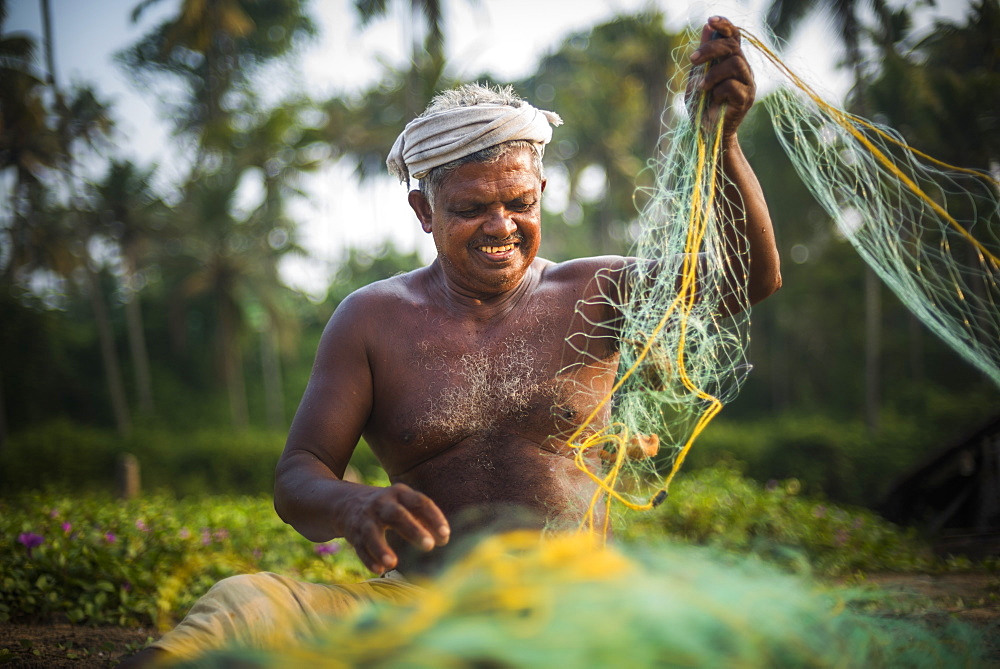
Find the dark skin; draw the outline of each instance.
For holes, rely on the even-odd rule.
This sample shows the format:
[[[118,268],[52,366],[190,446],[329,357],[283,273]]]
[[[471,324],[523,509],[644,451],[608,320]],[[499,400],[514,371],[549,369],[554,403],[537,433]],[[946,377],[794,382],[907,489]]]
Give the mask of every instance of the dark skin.
[[[453,171],[437,190],[433,207],[419,190],[409,193],[409,201],[424,230],[433,235],[439,256],[430,266],[366,287],[346,299],[331,318],[319,347],[314,369],[277,468],[275,506],[280,516],[313,542],[345,537],[368,568],[377,574],[397,567],[405,572],[419,561],[414,555],[446,545],[462,512],[484,504],[529,509],[540,521],[570,524],[578,520],[592,492],[591,481],[576,468],[564,440],[612,386],[617,362],[613,333],[587,323],[611,323],[616,315],[599,297],[605,277],[627,265],[627,258],[587,258],[557,264],[536,257],[540,236],[540,199],[545,186],[525,152],[514,151],[492,164],[467,164]],[[713,115],[724,106],[723,170],[730,181],[723,214],[741,228],[746,241],[731,252],[749,256],[749,301],[754,304],[781,286],[777,251],[766,205],[756,180],[738,145],[735,131],[753,102],[755,87],[734,26],[722,17],[712,17],[703,29],[701,45],[690,57],[694,65],[713,62],[701,86],[710,91]],[[341,480],[358,438],[363,434],[393,483],[384,489]],[[583,354],[565,342],[571,333],[573,343],[589,342]],[[586,313],[574,315],[579,304]]]

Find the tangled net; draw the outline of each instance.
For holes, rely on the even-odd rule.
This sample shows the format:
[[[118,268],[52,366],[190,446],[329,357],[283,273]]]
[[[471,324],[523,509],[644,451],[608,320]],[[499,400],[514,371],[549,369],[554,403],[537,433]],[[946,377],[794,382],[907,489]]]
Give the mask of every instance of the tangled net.
[[[945,618],[931,627],[902,617],[862,613],[862,609],[878,603],[878,596],[861,591],[831,590],[749,559],[737,562],[694,547],[659,546],[625,552],[582,533],[549,536],[542,542],[534,532],[499,535],[485,540],[408,605],[373,605],[346,619],[333,621],[316,639],[268,650],[233,650],[203,656],[189,667],[554,667],[945,667],[978,666],[986,647],[977,630]]]
[[[650,200],[640,215],[641,232],[630,255],[638,259],[632,272],[599,299],[621,313],[619,374],[613,389],[567,442],[575,449],[576,463],[598,486],[584,523],[592,529],[608,522],[610,513],[596,511],[616,503],[637,511],[652,508],[665,499],[671,482],[701,431],[736,394],[750,367],[747,362],[749,310],[745,291],[747,268],[726,252],[741,245],[726,234],[726,213],[741,211],[740,203],[725,203],[720,165],[721,123],[706,123],[706,95],[698,92],[687,100],[688,111],[664,137],[668,151],[655,165],[655,185],[646,192]],[[753,48],[791,84],[764,99],[778,135],[799,175],[859,253],[916,316],[971,363],[1000,386],[1000,236],[997,178],[989,174],[947,165],[908,146],[894,131],[828,105],[759,39],[742,31],[745,50]],[[610,406],[612,419],[604,424],[600,417]],[[658,445],[667,445],[664,454],[654,458]],[[573,347],[584,357],[586,346]]]

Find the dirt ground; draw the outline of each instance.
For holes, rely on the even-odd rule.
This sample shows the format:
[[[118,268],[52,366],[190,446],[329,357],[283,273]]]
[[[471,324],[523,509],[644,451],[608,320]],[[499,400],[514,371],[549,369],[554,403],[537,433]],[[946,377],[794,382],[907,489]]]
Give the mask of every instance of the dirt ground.
[[[77,626],[66,624],[32,625],[0,623],[0,667],[40,669],[71,667],[114,667],[126,657],[136,652],[146,644],[147,640],[158,635],[155,630],[142,628],[97,627]]]
[[[141,628],[92,627],[64,624],[42,625],[25,625],[0,623],[0,666],[30,669],[57,669],[67,667],[113,667],[124,658],[142,648],[149,639],[156,636],[156,630]],[[930,617],[953,616],[982,630],[993,646],[988,667],[1000,668],[1000,575],[981,573],[939,574],[879,574],[867,576],[862,583],[875,585],[889,592],[920,596],[925,605],[919,615]]]

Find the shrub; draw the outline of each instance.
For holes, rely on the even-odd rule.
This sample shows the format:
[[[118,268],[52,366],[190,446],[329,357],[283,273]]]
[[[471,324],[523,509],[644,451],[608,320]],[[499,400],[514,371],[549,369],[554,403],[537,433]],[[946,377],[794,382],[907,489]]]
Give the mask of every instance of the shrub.
[[[631,513],[623,518],[624,536],[632,540],[663,533],[688,543],[710,546],[737,553],[754,553],[770,561],[826,575],[840,575],[858,571],[919,571],[944,568],[944,564],[935,558],[928,547],[912,531],[904,531],[867,510],[830,504],[821,499],[801,497],[801,485],[798,479],[774,480],[764,485],[743,477],[732,467],[716,467],[692,472],[677,478],[666,502],[652,512]]]
[[[278,519],[267,496],[192,497],[180,501],[164,495],[128,502],[117,502],[105,496],[67,497],[33,493],[0,504],[0,620],[66,620],[75,623],[132,625],[153,623],[168,628],[217,580],[238,573],[276,571],[309,581],[352,582],[368,577],[352,550],[341,550],[341,543],[326,544],[320,550]]]
[[[143,489],[179,496],[213,494],[271,494],[274,483],[274,470],[285,442],[285,434],[277,431],[255,430],[205,429],[177,432],[153,428],[137,428],[127,440],[112,431],[87,427],[67,421],[54,422],[17,433],[0,453],[0,490],[6,495],[22,492],[46,490],[67,493],[109,493],[116,490],[118,461],[127,452],[139,459]],[[361,442],[351,463],[368,479],[379,479],[380,468],[367,446]]]
[[[148,624],[170,626],[216,581],[229,575],[268,570],[315,582],[356,582],[369,576],[350,548],[337,541],[318,549],[277,518],[269,496],[192,496],[180,500],[161,494],[125,503],[103,495],[64,496],[35,492],[0,502],[0,620],[68,620],[75,623]],[[781,566],[835,576],[860,570],[912,570],[945,569],[916,538],[862,510],[842,508],[799,496],[795,479],[762,487],[731,469],[713,468],[677,479],[668,501],[655,511],[628,515],[618,534],[627,543],[642,544],[667,539],[712,547],[730,553],[750,553]]]

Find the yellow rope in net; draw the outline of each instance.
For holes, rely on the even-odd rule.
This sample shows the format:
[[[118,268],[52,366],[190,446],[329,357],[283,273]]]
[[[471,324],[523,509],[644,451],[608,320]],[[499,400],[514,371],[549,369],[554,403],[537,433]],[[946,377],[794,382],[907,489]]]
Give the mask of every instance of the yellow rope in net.
[[[607,529],[612,505],[644,511],[661,503],[696,439],[737,391],[750,366],[747,362],[749,314],[744,287],[733,287],[727,276],[746,277],[746,259],[728,258],[723,228],[731,224],[721,213],[742,209],[722,206],[721,123],[708,127],[704,92],[688,98],[688,114],[664,135],[668,152],[653,163],[656,178],[640,220],[640,233],[632,252],[633,263],[601,298],[618,311],[619,373],[613,388],[568,439],[577,465],[597,485],[583,523],[588,530]],[[925,324],[975,366],[1000,385],[1000,345],[998,199],[1000,184],[991,174],[948,165],[910,147],[891,130],[841,110],[824,101],[760,39],[741,30],[745,50],[753,50],[789,84],[763,100],[781,142],[802,179],[864,259]],[[723,301],[746,306],[736,315],[722,315]],[[577,352],[586,357],[586,346],[575,346]]]

